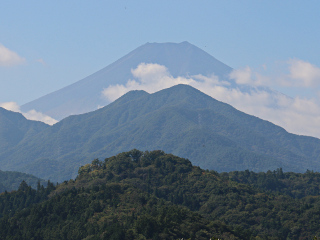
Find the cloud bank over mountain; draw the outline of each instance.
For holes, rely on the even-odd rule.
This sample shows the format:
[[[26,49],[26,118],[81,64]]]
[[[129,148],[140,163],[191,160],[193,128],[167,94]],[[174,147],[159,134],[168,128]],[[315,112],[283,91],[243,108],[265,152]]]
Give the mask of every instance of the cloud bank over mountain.
[[[0,107],[5,108],[3,109],[9,110],[14,112],[18,112],[22,114],[26,119],[37,121],[40,121],[50,125],[52,125],[58,122],[57,120],[53,119],[53,118],[35,110],[31,110],[27,112],[22,112],[19,105],[15,102],[3,102],[5,103],[0,103]]]
[[[320,120],[320,109],[319,92],[318,88],[320,84],[320,69],[310,63],[295,59],[287,61],[285,70],[277,76],[269,76],[256,72],[249,67],[233,70],[229,77],[236,82],[238,86],[230,86],[230,82],[220,80],[218,76],[213,75],[209,76],[197,75],[186,77],[173,77],[165,66],[157,64],[147,63],[140,63],[137,68],[130,70],[134,79],[130,79],[124,84],[111,85],[102,91],[102,95],[110,101],[114,100],[131,90],[144,90],[151,93],[179,84],[187,84],[194,87],[212,97],[220,101],[228,103],[240,110],[247,113],[272,122],[285,128],[287,131],[299,134],[320,137],[320,130],[318,127]],[[304,89],[309,90],[313,87],[314,94],[312,98],[308,98],[298,95],[294,97],[290,97],[276,91],[271,91],[269,87],[274,87],[279,86],[290,88],[299,88],[302,92]],[[239,87],[242,85],[247,86],[254,86],[245,91]]]
[[[32,110],[42,113],[60,121],[67,116],[93,111],[106,105],[131,90],[144,90],[151,93],[179,84],[188,84],[219,100],[230,104],[242,111],[270,121],[294,133],[320,137],[320,131],[318,127],[320,112],[320,84],[320,69],[311,63],[298,59],[293,59],[283,62],[276,62],[275,66],[263,65],[261,69],[254,69],[247,66],[240,69],[233,69],[197,47],[187,42],[180,43],[147,43],[137,48],[111,64],[89,76],[61,89],[34,100],[21,106],[21,111],[26,113]]]
[[[21,106],[21,111],[26,112],[35,109],[36,111],[41,112],[54,118],[54,119],[61,120],[67,116],[84,113],[96,110],[99,107],[107,105],[111,102],[100,94],[103,88],[107,88],[111,85],[119,85],[118,89],[109,89],[107,94],[111,99],[115,99],[120,91],[128,91],[120,85],[126,86],[128,79],[133,79],[139,77],[139,71],[142,72],[144,78],[149,78],[153,75],[162,75],[164,81],[166,81],[166,75],[170,75],[176,78],[180,76],[188,77],[188,76],[200,74],[207,76],[213,73],[217,76],[222,79],[229,74],[232,69],[228,66],[199,48],[187,42],[180,43],[147,43],[135,49],[114,62],[94,73],[74,83],[56,91],[50,93]],[[155,63],[159,64],[158,69],[154,66],[150,70],[145,69],[149,66],[141,66],[137,70],[136,67],[143,63]],[[136,82],[131,82],[125,87],[134,89]],[[136,69],[134,73],[136,77],[132,77],[131,69]],[[163,83],[159,83],[160,89],[167,85]],[[160,66],[166,66],[168,73]],[[156,83],[154,81],[150,86],[154,87]],[[113,92],[115,92],[115,96],[111,97]],[[145,76],[148,71],[149,77]]]

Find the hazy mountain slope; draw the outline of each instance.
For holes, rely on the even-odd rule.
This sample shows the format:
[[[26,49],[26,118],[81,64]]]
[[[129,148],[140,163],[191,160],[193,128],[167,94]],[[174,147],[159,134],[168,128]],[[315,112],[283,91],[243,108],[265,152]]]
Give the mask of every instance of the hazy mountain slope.
[[[0,152],[8,149],[16,145],[21,141],[26,138],[30,137],[38,133],[43,130],[49,126],[42,122],[34,121],[27,120],[22,114],[10,111],[0,107]]]
[[[183,42],[178,44],[174,43],[150,43],[144,44],[118,60],[99,71],[73,84],[54,92],[33,101],[22,106],[22,111],[28,111],[32,109],[42,112],[58,120],[70,115],[88,112],[95,110],[100,106],[104,106],[110,102],[103,98],[101,92],[111,84],[124,84],[130,79],[132,79],[131,69],[135,68],[141,63],[155,63],[166,66],[171,74],[175,77],[179,76],[194,75],[199,74],[208,75],[213,73],[223,79],[232,69],[207,53],[193,45],[187,42]]]
[[[149,94],[143,91],[134,91],[130,92],[109,105],[93,112],[77,116],[71,116],[46,129],[32,138],[21,142],[15,148],[0,155],[1,164],[5,169],[24,171],[43,178],[50,178],[55,181],[75,177],[79,166],[96,158],[101,158],[134,148],[145,150],[161,149],[190,159],[193,164],[206,168],[221,171],[244,170],[264,171],[271,170],[281,167],[286,171],[303,172],[307,169],[320,171],[319,157],[320,145],[319,139],[291,134],[271,123],[246,114],[237,110],[229,105],[218,101],[187,85],[178,85],[153,94]]]
[[[46,185],[46,181],[45,181],[34,176],[29,174],[19,172],[5,171],[1,171],[0,169],[0,193],[7,191],[17,190],[19,187],[22,181],[24,181],[36,190],[38,182],[39,180],[41,185]]]

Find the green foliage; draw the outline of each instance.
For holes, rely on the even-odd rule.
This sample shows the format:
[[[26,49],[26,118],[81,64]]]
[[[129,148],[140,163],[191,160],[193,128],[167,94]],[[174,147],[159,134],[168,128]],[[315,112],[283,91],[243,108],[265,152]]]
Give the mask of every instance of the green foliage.
[[[289,172],[284,173],[281,168],[274,171],[271,171],[256,173],[248,170],[244,171],[235,171],[227,173],[221,173],[221,177],[225,180],[235,181],[239,183],[249,184],[265,191],[271,191],[271,192],[283,195],[288,195],[294,198],[303,198],[309,196],[316,196],[320,195],[320,173],[307,170],[305,174]]]
[[[46,188],[38,182],[37,190],[32,188],[24,181],[22,181],[18,189],[9,193],[6,191],[0,195],[0,218],[5,219],[12,217],[15,213],[31,206],[34,204],[41,202],[47,199],[49,193],[55,189],[55,186],[49,181],[44,185],[48,186]]]
[[[143,152],[134,149],[108,158],[103,161],[96,159],[91,163],[80,168],[78,177],[74,180],[66,181],[56,186],[49,182],[47,189],[38,185],[37,191],[32,189],[24,182],[21,183],[19,189],[11,193],[0,194],[0,239],[142,239],[258,239],[316,239],[320,234],[320,196],[314,192],[318,173],[308,172],[304,174],[283,173],[281,169],[264,173],[254,173],[249,171],[224,173],[206,170],[193,166],[189,160],[159,151]],[[297,194],[296,189],[307,186],[308,181],[311,188]],[[312,196],[307,193],[312,192]]]

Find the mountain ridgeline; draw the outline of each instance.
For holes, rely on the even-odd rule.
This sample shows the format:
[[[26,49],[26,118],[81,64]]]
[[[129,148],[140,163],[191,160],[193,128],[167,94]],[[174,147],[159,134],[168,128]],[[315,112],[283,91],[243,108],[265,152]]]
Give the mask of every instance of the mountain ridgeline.
[[[45,181],[34,176],[29,174],[19,172],[3,171],[0,170],[0,193],[7,191],[11,191],[16,190],[18,189],[22,181],[34,188],[36,188],[39,182],[42,185],[46,185],[46,181]]]
[[[0,154],[0,162],[3,170],[13,170],[27,172],[42,178],[54,181],[61,181],[76,177],[78,168],[93,159],[108,157],[134,148],[144,150],[155,150],[159,149],[189,159],[194,164],[206,169],[222,172],[247,169],[254,172],[273,170],[281,167],[283,171],[304,172],[308,170],[320,171],[320,140],[312,137],[301,136],[288,133],[284,129],[266,121],[239,111],[227,104],[220,102],[197,90],[187,85],[179,85],[151,94],[141,91],[131,91],[105,107],[89,113],[67,117],[58,123],[22,140],[14,147]]]
[[[100,161],[96,159],[78,169],[79,176],[74,180],[66,181],[56,186],[49,182],[47,188],[39,186],[35,191],[22,182],[17,192],[0,194],[0,238],[4,240],[9,239],[113,239],[161,239],[234,240],[241,239],[245,240],[268,239],[280,240],[293,239],[316,239],[320,234],[319,223],[320,199],[319,192],[320,174],[309,171],[303,174],[285,173],[280,169],[263,173],[256,173],[248,171],[225,173],[220,174],[215,171],[208,171],[192,165],[190,161],[161,151],[142,152],[134,149]]]
[[[43,122],[33,121],[28,120],[23,116],[19,113],[14,112],[5,110],[5,109],[0,107],[0,152],[10,149],[12,147],[16,146],[19,142],[40,132],[49,126]]]

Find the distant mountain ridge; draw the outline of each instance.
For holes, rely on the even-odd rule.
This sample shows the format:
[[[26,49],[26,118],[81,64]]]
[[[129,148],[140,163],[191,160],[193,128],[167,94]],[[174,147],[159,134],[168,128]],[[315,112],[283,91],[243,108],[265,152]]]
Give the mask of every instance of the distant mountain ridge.
[[[47,186],[46,185],[46,181],[45,181],[34,176],[29,174],[19,172],[3,171],[0,170],[0,193],[7,191],[9,192],[14,190],[18,190],[19,187],[22,181],[24,181],[33,188],[36,189],[39,181],[41,185]]]
[[[155,63],[166,66],[173,77],[182,76],[195,75],[199,74],[206,75],[214,74],[223,80],[233,69],[219,61],[201,49],[187,42],[181,43],[147,43],[139,47],[118,60],[97,72],[75,83],[47,95],[23,105],[21,108],[24,112],[34,109],[58,120],[60,120],[70,115],[79,114],[95,110],[100,106],[105,106],[110,102],[102,96],[102,91],[110,85],[124,84],[130,79],[132,79],[131,69],[135,68],[142,63]]]
[[[250,170],[261,171],[274,170],[281,167],[285,171],[303,172],[308,169],[316,171],[320,171],[320,139],[296,135],[288,133],[284,129],[266,121],[239,111],[229,105],[216,100],[188,85],[178,85],[149,95],[144,91],[131,91],[112,103],[103,108],[86,114],[71,116],[29,138],[23,140],[13,149],[0,153],[0,163],[4,170],[15,170],[27,172],[43,178],[60,181],[77,176],[78,167],[96,158],[102,158],[135,148],[142,150],[155,150],[160,149],[188,159],[194,164],[201,167],[218,171]]]
[[[26,138],[30,137],[40,132],[49,126],[43,122],[27,120],[22,114],[10,111],[0,107],[0,152],[8,149],[15,146],[21,141]]]

